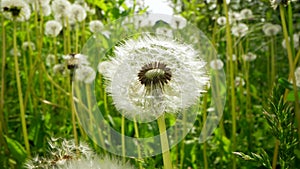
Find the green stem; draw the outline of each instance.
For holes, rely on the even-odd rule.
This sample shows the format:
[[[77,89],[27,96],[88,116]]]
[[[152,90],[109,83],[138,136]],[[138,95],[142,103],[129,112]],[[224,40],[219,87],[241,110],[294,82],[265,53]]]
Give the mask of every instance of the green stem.
[[[230,58],[229,67],[230,65],[230,82],[231,90],[230,88],[231,98],[231,106],[232,124],[232,150],[230,151],[234,152],[236,149],[236,113],[235,109],[236,105],[235,101],[235,94],[234,75],[234,65],[232,59],[232,45],[231,32],[229,20],[228,11],[226,1],[223,1],[225,15],[226,17],[226,33],[227,51],[227,56],[231,57]],[[236,159],[234,155],[232,157],[232,168],[235,169],[236,169]]]
[[[6,38],[5,40],[6,35],[5,30],[4,20],[3,16],[1,20],[2,26],[2,60],[1,77],[1,91],[0,108],[0,144],[4,146],[6,152],[8,152],[8,148],[4,138],[4,134],[6,134],[8,130],[7,127],[6,123],[4,119],[5,119],[4,112],[4,107],[5,97],[4,99],[5,93],[5,74],[6,56]]]
[[[20,109],[20,113],[21,119],[22,129],[24,140],[25,147],[27,152],[27,154],[30,158],[30,149],[28,137],[27,133],[27,129],[25,115],[25,111],[23,102],[23,98],[21,84],[19,68],[17,52],[17,48],[16,29],[16,21],[14,21],[13,41],[14,55],[15,69],[17,84],[19,100]]]
[[[287,30],[286,25],[284,14],[284,9],[283,5],[280,5],[280,12],[281,20],[283,31],[284,36],[286,44],[287,51],[288,55],[289,67],[290,70],[289,79],[292,79],[293,84],[293,88],[295,99],[295,113],[297,122],[298,134],[298,138],[300,141],[300,120],[299,103],[299,98],[297,90],[296,81],[294,73],[294,64],[292,52],[290,44],[288,38],[288,34]]]
[[[136,120],[137,119],[134,119],[134,123],[135,137],[138,138],[139,138],[139,134],[138,127]],[[141,152],[139,143],[137,143],[138,158],[138,160],[141,159]],[[139,164],[139,168],[142,169],[142,166],[140,162],[137,164]]]
[[[75,144],[78,145],[79,141],[78,142],[78,137],[76,123],[76,113],[75,106],[73,100],[73,90],[72,92],[73,88],[72,83],[73,73],[74,73],[76,72],[74,70],[70,70],[75,72],[72,73],[71,74],[69,83],[70,95],[69,99],[70,99],[71,112],[72,116],[72,123],[74,138]]]
[[[207,106],[208,94],[205,94],[203,100],[202,108],[203,112],[203,123],[204,125],[207,118]],[[208,169],[208,165],[207,150],[207,142],[205,141],[203,144],[203,151],[204,165],[204,169]],[[206,128],[204,126],[203,129],[203,133],[206,133]],[[206,140],[206,134],[204,136],[204,140]]]
[[[271,41],[271,86],[273,86],[275,81],[276,70],[275,65],[275,49],[274,36],[272,36]]]
[[[121,130],[122,138],[121,136],[122,144],[122,158],[124,164],[126,161],[126,157],[125,159],[126,155],[125,142],[125,118],[123,114],[122,119]]]
[[[173,169],[172,166],[171,158],[169,148],[169,144],[167,136],[165,121],[165,119],[164,115],[161,115],[157,120],[159,129],[161,142],[161,146],[163,154],[163,158],[164,166],[165,169]]]

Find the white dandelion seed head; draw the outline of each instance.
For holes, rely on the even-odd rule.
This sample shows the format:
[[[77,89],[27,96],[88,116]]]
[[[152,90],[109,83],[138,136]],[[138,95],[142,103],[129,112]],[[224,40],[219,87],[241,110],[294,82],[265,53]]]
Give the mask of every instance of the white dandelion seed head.
[[[55,37],[61,32],[62,28],[62,27],[61,23],[55,20],[49,20],[51,21],[47,21],[45,24],[45,35],[48,36]]]
[[[237,56],[234,54],[232,54],[232,61],[236,61],[237,60]],[[230,58],[231,57],[227,56],[227,59],[230,60]]]
[[[28,20],[30,18],[31,12],[29,5],[25,2],[21,0],[2,0],[0,5],[1,9],[0,10],[7,19],[12,20],[18,21],[21,22]]]
[[[248,26],[246,24],[242,23],[237,23],[239,24],[234,25],[231,30],[233,35],[237,37],[243,37],[247,34],[248,30]]]
[[[295,73],[296,84],[299,88],[300,86],[300,67],[297,67],[295,70],[294,75]]]
[[[298,0],[270,0],[271,7],[275,10],[280,4],[285,5],[285,6],[289,4],[290,2],[295,1],[295,2]]]
[[[242,19],[252,19],[253,18],[253,14],[251,9],[246,8],[240,11],[240,12]]]
[[[53,74],[55,75],[59,74],[63,75],[67,75],[68,72],[67,71],[65,68],[65,65],[63,64],[57,64],[53,66]]]
[[[174,16],[171,21],[170,24],[171,27],[175,29],[180,29],[184,28],[187,24],[187,20],[183,17],[179,15],[174,15]]]
[[[217,21],[217,22],[220,26],[224,26],[226,23],[226,17],[224,16],[222,16],[218,18]]]
[[[85,83],[92,83],[94,80],[96,76],[96,73],[94,69],[89,66],[81,66],[75,70],[75,79],[79,81],[83,81]]]
[[[278,34],[281,30],[281,26],[277,24],[276,24],[267,23],[263,25],[262,29],[266,36],[274,36]]]
[[[45,3],[44,5],[44,3],[40,5],[38,4],[37,6],[36,3],[33,3],[32,5],[33,9],[37,10],[38,12],[42,11],[43,16],[49,16],[52,12],[51,7],[49,3]]]
[[[248,62],[253,61],[258,57],[254,54],[255,53],[250,52],[248,52],[248,53],[243,55],[242,57],[244,60],[245,61],[250,61]]]
[[[55,55],[53,54],[48,54],[46,57],[46,65],[48,66],[52,66],[55,62]]]
[[[85,8],[84,9],[81,5],[77,4],[72,4],[74,5],[71,5],[70,9],[69,18],[69,22],[72,24],[77,22],[81,22],[86,19],[86,15],[87,16]]]
[[[231,11],[228,13],[230,20],[235,21],[241,21],[243,18],[244,17],[240,14],[242,13],[236,12]]]
[[[165,27],[159,27],[157,28],[156,29],[156,34],[158,35],[170,37],[173,37],[173,30],[169,28]]]
[[[82,54],[69,54],[67,55],[63,55],[63,59],[65,60],[67,65],[69,69],[78,68],[80,68],[82,66],[88,66],[90,65],[90,61],[89,63],[87,56]]]
[[[197,102],[209,80],[208,76],[205,69],[206,62],[201,59],[198,53],[191,46],[182,44],[178,42],[165,38],[147,35],[141,37],[137,40],[129,39],[123,44],[115,48],[114,53],[115,57],[111,59],[110,64],[109,71],[103,74],[108,81],[107,90],[113,98],[114,104],[118,110],[124,114],[127,118],[139,120],[144,122],[154,120],[159,116],[166,112],[171,113],[177,113],[193,105]],[[151,81],[153,77],[160,82]],[[158,79],[161,75],[165,78]]]
[[[19,49],[17,47],[15,51],[13,47],[9,52],[10,55],[14,56],[16,53],[17,56],[21,56],[21,53]]]
[[[23,42],[22,47],[23,50],[27,50],[31,49],[32,50],[36,50],[36,46],[35,45],[33,42],[31,42],[25,41],[27,42]]]
[[[300,38],[299,34],[294,34],[293,36],[294,46],[292,47],[297,48],[299,47],[299,38]],[[282,47],[286,49],[286,42],[284,38],[282,42]],[[290,37],[288,37],[289,42],[290,41]]]
[[[71,8],[71,3],[67,0],[53,0],[51,4],[51,7],[54,14],[56,18],[60,18],[64,17],[69,16]]]
[[[92,33],[99,32],[104,28],[104,27],[103,23],[99,20],[93,20],[89,22],[89,28]]]
[[[235,84],[236,88],[238,86],[244,86],[245,84],[245,80],[242,78],[238,76],[236,77],[235,78]]]
[[[224,63],[223,64],[222,60],[218,59],[213,59],[215,60],[210,61],[210,67],[215,70],[219,70],[223,69]]]

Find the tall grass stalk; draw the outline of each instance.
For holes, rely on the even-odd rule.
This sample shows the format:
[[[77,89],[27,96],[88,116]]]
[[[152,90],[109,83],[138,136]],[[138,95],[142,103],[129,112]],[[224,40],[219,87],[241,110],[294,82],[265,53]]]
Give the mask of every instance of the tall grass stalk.
[[[288,55],[289,67],[290,70],[289,79],[291,79],[293,84],[293,90],[295,98],[295,113],[297,122],[298,134],[298,138],[300,141],[300,119],[299,102],[299,98],[297,90],[296,81],[294,73],[295,68],[294,64],[292,51],[292,47],[290,44],[289,39],[285,17],[284,7],[281,3],[280,5],[280,14],[283,31],[284,37],[286,44],[287,51]],[[289,18],[290,21],[293,18]]]
[[[172,163],[169,148],[169,144],[166,129],[165,120],[165,116],[163,115],[161,115],[157,120],[159,131],[160,132],[161,146],[163,154],[162,155],[163,157],[164,169],[173,169],[172,167]]]
[[[8,132],[7,125],[5,121],[4,109],[5,97],[5,75],[6,57],[6,35],[4,22],[4,18],[2,15],[1,19],[2,31],[2,60],[1,77],[1,86],[0,111],[0,144],[3,145],[3,146],[8,153],[8,148],[4,138],[3,136]]]
[[[137,119],[134,119],[134,123],[135,137],[138,138],[139,138],[139,133],[138,126],[136,120]],[[137,143],[138,158],[139,161],[141,158],[141,151],[139,143]],[[139,169],[142,169],[142,166],[140,162],[138,163],[139,165]]]
[[[19,66],[18,62],[17,47],[17,40],[16,36],[17,32],[16,27],[17,24],[15,20],[13,23],[13,42],[14,56],[15,70],[17,85],[19,101],[20,111],[20,115],[22,127],[22,129],[24,140],[25,147],[28,157],[30,157],[30,147],[28,138],[26,122],[24,104],[23,99],[22,88],[21,84]]]
[[[228,10],[227,6],[226,1],[223,1],[225,15],[226,17],[226,33],[227,51],[227,55],[230,59],[229,66],[230,72],[230,84],[231,90],[230,88],[231,103],[231,107],[232,125],[232,150],[230,151],[234,152],[236,149],[236,113],[235,109],[236,105],[235,94],[234,73],[234,67],[232,55],[233,53],[232,48],[232,44],[231,31],[229,18],[228,14]],[[236,160],[235,156],[232,156],[232,168],[235,169],[236,169]]]

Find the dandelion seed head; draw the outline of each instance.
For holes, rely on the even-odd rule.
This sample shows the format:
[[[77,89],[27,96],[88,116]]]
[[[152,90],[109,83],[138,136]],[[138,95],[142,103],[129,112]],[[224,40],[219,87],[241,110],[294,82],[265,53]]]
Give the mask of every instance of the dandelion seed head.
[[[48,36],[56,37],[60,32],[62,30],[62,26],[60,22],[53,20],[49,20],[51,21],[47,21],[45,25],[45,35]]]
[[[231,30],[233,35],[237,37],[243,37],[247,34],[248,30],[248,26],[246,24],[242,23],[238,23],[238,24],[233,26]]]
[[[63,59],[66,61],[68,69],[72,69],[79,68],[81,66],[88,66],[90,64],[87,58],[88,57],[82,54],[69,54],[67,55],[63,55]]]
[[[245,19],[252,19],[253,18],[253,14],[251,9],[248,9],[246,8],[240,11],[240,13],[242,18]]]
[[[29,19],[31,14],[31,11],[29,5],[25,2],[21,0],[2,0],[1,3],[1,10],[0,10],[7,19],[22,22]]]
[[[278,34],[281,30],[281,26],[276,24],[267,23],[263,25],[262,29],[266,36],[274,36]]]
[[[170,37],[173,37],[173,30],[165,27],[160,27],[156,28],[156,34],[158,35]]]
[[[294,46],[292,47],[297,48],[299,47],[299,38],[300,38],[299,34],[294,34],[293,36]],[[282,42],[282,47],[286,49],[286,43],[285,38]],[[290,42],[290,37],[288,39]]]
[[[223,69],[224,63],[223,64],[222,60],[218,59],[215,59],[210,62],[210,67],[215,70],[219,70]]]
[[[46,65],[48,66],[52,66],[55,62],[55,55],[53,54],[48,54],[46,58]]]
[[[67,0],[53,0],[51,4],[51,7],[53,12],[56,18],[57,17],[59,18],[67,16],[70,14],[71,7],[71,3]]]
[[[32,50],[36,50],[35,44],[32,42],[25,41],[27,42],[23,42],[22,47],[23,50],[29,50],[29,48]]]
[[[222,16],[218,18],[217,21],[217,22],[220,26],[224,26],[226,23],[226,17],[224,16]]]
[[[244,79],[238,76],[236,77],[235,78],[235,84],[236,88],[238,86],[244,86],[245,84],[245,83]]]
[[[77,4],[73,4],[72,6],[71,4],[70,11],[69,17],[70,16],[69,20],[71,24],[78,22],[83,22],[81,21],[85,20],[86,16],[87,16],[85,8],[84,9],[81,5]]]
[[[75,79],[81,81],[83,81],[85,83],[92,83],[94,80],[96,76],[96,73],[93,68],[92,68],[88,66],[81,66],[77,69],[76,70],[75,75]]]
[[[90,21],[89,24],[89,28],[92,33],[99,32],[104,28],[103,23],[99,20],[92,20],[94,21]]]
[[[244,61],[250,61],[248,62],[253,61],[258,57],[256,55],[251,52],[247,52],[249,53],[243,55],[242,58],[243,56]]]
[[[113,58],[109,62],[109,70],[101,71],[108,82],[107,89],[114,101],[114,105],[128,118],[144,121],[154,120],[159,116],[166,112],[173,113],[177,113],[187,108],[196,103],[204,90],[204,86],[208,83],[208,77],[205,68],[206,63],[200,58],[198,53],[191,46],[182,44],[178,42],[165,38],[147,35],[141,37],[137,40],[128,39],[124,44],[116,47]]]

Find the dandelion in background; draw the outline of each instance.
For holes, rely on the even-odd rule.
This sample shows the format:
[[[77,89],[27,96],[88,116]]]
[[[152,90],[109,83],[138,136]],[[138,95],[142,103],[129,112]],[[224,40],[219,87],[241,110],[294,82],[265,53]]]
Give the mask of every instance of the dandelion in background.
[[[70,11],[71,3],[67,0],[53,0],[51,4],[51,7],[56,19],[60,18],[64,18],[69,15]]]
[[[295,74],[296,84],[299,88],[300,86],[300,67],[298,67],[295,69],[294,76]]]
[[[181,16],[179,15],[175,15],[174,17],[173,15],[171,22],[170,21],[170,26],[175,29],[180,29],[184,28],[187,24],[187,20]]]
[[[1,11],[6,18],[10,20],[23,22],[24,21],[29,19],[31,14],[31,11],[29,5],[25,2],[21,0],[2,0],[1,3]]]
[[[59,34],[62,29],[62,26],[60,22],[53,20],[49,20],[51,21],[47,21],[45,25],[45,35],[48,36],[55,37]]]
[[[48,66],[52,66],[55,62],[55,55],[53,54],[48,54],[46,58],[46,65]]]
[[[169,28],[163,27],[158,27],[156,30],[156,34],[159,35],[170,37],[173,37],[173,30]]]
[[[232,61],[236,61],[237,59],[236,55],[234,53],[232,56]],[[227,59],[230,60],[230,57],[228,55]]]
[[[243,18],[244,17],[240,14],[242,13],[236,12],[232,12],[231,10],[228,14],[231,21],[235,22],[236,21],[241,21]]]
[[[107,80],[107,90],[110,94],[117,109],[124,113],[124,115],[131,119],[135,119],[143,121],[147,121],[155,119],[166,112],[171,113],[177,113],[193,105],[197,102],[209,80],[208,76],[205,69],[206,62],[200,59],[198,54],[191,46],[181,44],[175,41],[164,38],[147,35],[143,36],[136,40],[131,39],[116,47],[114,53],[115,56],[110,61],[105,62],[105,66],[110,68],[101,72]],[[102,67],[101,62],[97,68]]]
[[[245,80],[242,78],[238,76],[236,77],[235,78],[235,84],[236,88],[238,86],[244,86],[245,84]]]
[[[243,37],[247,34],[248,30],[248,26],[246,24],[242,23],[238,23],[238,24],[233,26],[231,30],[233,35],[237,37]]]
[[[281,26],[277,24],[276,24],[267,23],[263,25],[262,29],[266,36],[274,36],[278,34],[281,30]]]
[[[277,6],[281,4],[285,6],[287,5],[292,1],[298,1],[296,0],[270,0],[271,6],[274,10],[278,7]]]
[[[28,51],[30,47],[31,50],[36,50],[36,46],[35,45],[33,42],[23,42],[22,47],[22,49],[26,51],[27,49]]]
[[[72,4],[74,5],[71,5],[70,9],[69,18],[69,22],[72,24],[78,22],[82,22],[84,19],[85,21],[85,19],[87,15],[85,10],[81,5],[77,4]]]
[[[53,66],[53,74],[56,75],[60,74],[65,76],[66,75],[70,72],[69,71],[65,69],[65,65],[63,64],[57,64]]]
[[[9,52],[10,56],[11,54],[13,57],[16,52],[16,56],[21,56],[21,53],[19,49],[17,47],[15,51],[13,47]]]
[[[217,22],[220,26],[224,26],[226,23],[226,17],[224,16],[222,16],[218,18],[217,21]]]
[[[294,48],[298,48],[299,46],[299,34],[294,34],[293,37],[294,44]],[[285,38],[282,42],[282,47],[286,49],[286,43]],[[288,39],[290,42],[290,37]]]
[[[224,64],[222,61],[223,60],[217,59],[213,59],[215,60],[210,61],[210,67],[215,70],[221,70],[223,68]]]
[[[249,61],[249,62],[253,61],[258,57],[256,55],[251,52],[247,52],[249,53],[243,55],[242,57],[244,60],[245,61]]]
[[[88,66],[83,66],[79,67],[79,68],[75,70],[75,79],[79,81],[83,81],[85,83],[92,83],[94,80],[96,76],[96,73],[93,68],[92,68]]]
[[[102,22],[99,20],[93,20],[89,22],[89,28],[92,33],[99,32],[104,28],[102,27],[104,27]]]
[[[240,16],[241,14],[242,19],[252,19],[253,17],[253,15],[252,10],[246,8],[240,11]]]
[[[67,54],[69,55],[64,55],[63,58],[66,62],[68,69],[72,69],[79,68],[81,66],[88,66],[90,64],[88,60],[87,61],[87,56],[86,56],[82,54]]]

